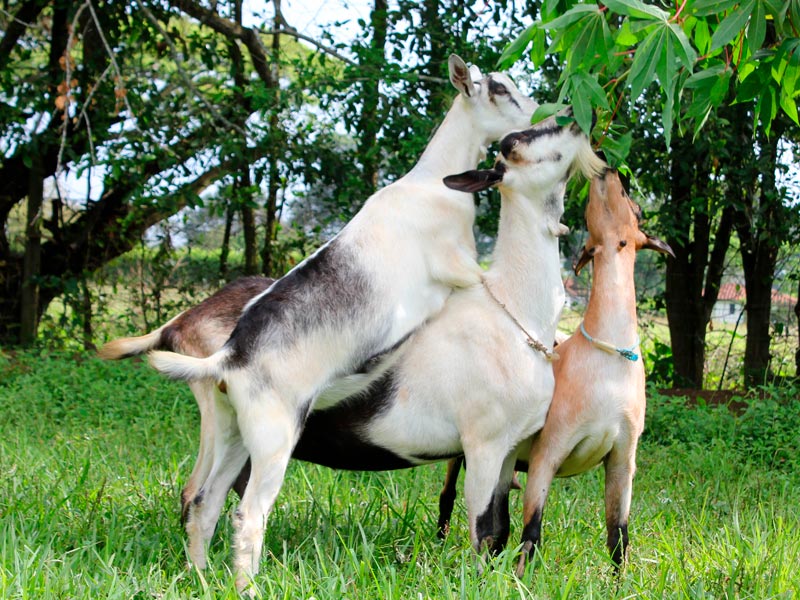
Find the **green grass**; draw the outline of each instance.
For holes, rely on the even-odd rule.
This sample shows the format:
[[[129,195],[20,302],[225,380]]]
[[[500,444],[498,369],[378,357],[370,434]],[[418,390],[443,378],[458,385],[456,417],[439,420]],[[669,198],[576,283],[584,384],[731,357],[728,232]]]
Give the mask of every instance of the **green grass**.
[[[441,464],[393,473],[346,473],[294,462],[269,522],[258,585],[265,598],[348,598],[793,598],[800,588],[800,402],[794,389],[753,406],[739,418],[711,406],[690,409],[681,401],[650,394],[648,426],[640,448],[632,514],[630,562],[618,581],[613,575],[604,546],[601,470],[555,483],[545,515],[543,552],[520,581],[513,574],[514,548],[502,553],[482,576],[468,543],[463,503],[457,504],[451,536],[443,543],[435,539],[437,500],[444,469]],[[179,491],[193,464],[197,423],[194,401],[185,385],[165,381],[140,362],[105,363],[80,355],[0,355],[0,598],[235,598],[230,575],[230,501],[211,549],[209,570],[201,575],[185,569],[184,533],[179,523]],[[520,533],[520,493],[512,497],[512,541]]]

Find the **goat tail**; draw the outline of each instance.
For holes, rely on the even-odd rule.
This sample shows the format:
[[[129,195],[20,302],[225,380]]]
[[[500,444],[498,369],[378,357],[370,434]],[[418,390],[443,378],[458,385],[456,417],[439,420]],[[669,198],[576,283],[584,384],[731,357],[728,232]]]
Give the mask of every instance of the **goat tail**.
[[[117,360],[140,355],[159,347],[162,343],[161,335],[163,327],[141,336],[120,338],[111,341],[102,346],[98,351],[98,356],[103,359],[108,360]]]
[[[141,336],[119,338],[111,341],[102,346],[98,351],[98,355],[101,359],[110,360],[117,360],[141,355],[153,350],[163,347],[165,341],[162,337],[164,330],[175,322],[183,313],[180,313],[159,328],[151,332]]]
[[[204,359],[166,351],[153,351],[148,354],[148,360],[155,369],[170,378],[189,381],[201,379],[213,379],[218,381],[222,380],[222,372],[221,363],[227,356],[227,351],[224,349]]]

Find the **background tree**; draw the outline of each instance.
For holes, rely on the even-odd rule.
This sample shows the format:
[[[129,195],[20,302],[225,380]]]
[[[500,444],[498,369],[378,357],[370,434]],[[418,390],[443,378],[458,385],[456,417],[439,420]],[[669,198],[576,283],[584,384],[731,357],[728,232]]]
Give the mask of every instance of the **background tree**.
[[[684,0],[667,9],[634,0],[578,3],[552,0],[543,2],[540,18],[509,46],[500,64],[505,66],[520,58],[528,47],[534,65],[544,64],[546,53],[554,53],[562,67],[558,103],[544,108],[540,117],[557,109],[561,102],[570,100],[580,127],[590,130],[592,109],[601,110],[600,144],[615,165],[628,158],[637,175],[667,165],[637,164],[621,113],[650,122],[659,113],[661,129],[655,135],[668,149],[670,191],[661,213],[678,260],[668,262],[666,299],[675,363],[675,384],[702,386],[706,330],[722,274],[722,266],[733,228],[740,240],[747,292],[748,337],[745,358],[746,384],[762,382],[769,372],[770,302],[777,252],[798,214],[787,204],[786,191],[774,185],[778,143],[786,130],[799,124],[796,101],[800,61],[800,7],[795,0]],[[716,148],[710,140],[727,140],[732,146]],[[642,98],[656,94],[658,107]],[[700,131],[709,124],[712,135]]]

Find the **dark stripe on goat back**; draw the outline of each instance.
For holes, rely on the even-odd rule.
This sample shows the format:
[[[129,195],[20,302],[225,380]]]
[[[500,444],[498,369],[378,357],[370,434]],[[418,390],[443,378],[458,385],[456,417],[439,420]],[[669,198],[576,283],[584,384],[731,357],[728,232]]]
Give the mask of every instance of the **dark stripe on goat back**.
[[[293,458],[337,469],[373,471],[392,470],[411,467],[413,463],[378,445],[367,440],[363,434],[369,423],[390,407],[396,393],[395,373],[391,369],[363,391],[344,400],[330,408],[311,412],[308,416],[302,433],[293,453]]]
[[[367,275],[356,266],[360,263],[351,249],[334,240],[276,282],[273,286],[242,314],[227,344],[231,350],[227,365],[235,368],[247,365],[254,348],[261,342],[289,345],[299,336],[325,326],[335,328],[355,318],[370,308],[367,304],[370,298],[371,287]]]

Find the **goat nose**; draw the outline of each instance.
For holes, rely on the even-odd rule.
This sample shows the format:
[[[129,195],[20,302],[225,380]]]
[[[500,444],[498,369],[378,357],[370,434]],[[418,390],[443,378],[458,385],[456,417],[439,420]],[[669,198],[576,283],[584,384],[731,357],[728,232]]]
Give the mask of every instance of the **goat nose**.
[[[516,132],[508,135],[501,141],[501,145],[500,149],[503,156],[508,159],[510,154],[514,147],[518,145],[519,142],[522,137],[522,132]]]

